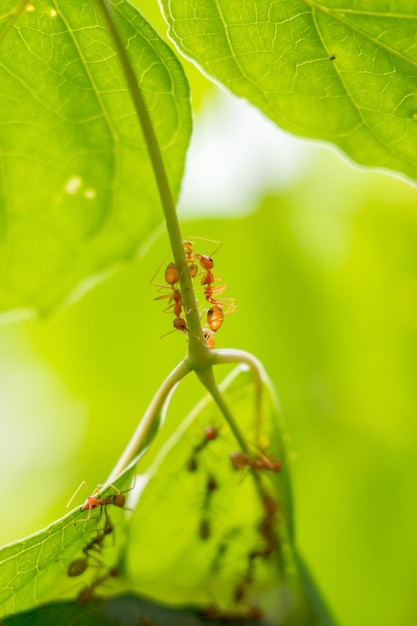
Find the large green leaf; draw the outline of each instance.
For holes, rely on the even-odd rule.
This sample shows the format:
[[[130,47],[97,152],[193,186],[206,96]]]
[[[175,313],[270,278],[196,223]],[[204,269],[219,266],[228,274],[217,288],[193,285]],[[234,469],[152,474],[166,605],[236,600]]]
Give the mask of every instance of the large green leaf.
[[[238,418],[239,427],[255,459],[281,463],[281,471],[259,468],[248,473],[233,466],[230,455],[240,450],[232,430],[225,424],[212,400],[208,398],[200,403],[164,447],[149,471],[137,479],[135,489],[131,490],[133,465],[99,496],[105,499],[117,489],[128,492],[128,511],[105,502],[95,511],[87,512],[79,508],[44,530],[0,549],[0,616],[9,616],[58,601],[71,600],[89,604],[97,596],[133,591],[173,607],[193,606],[198,613],[211,619],[221,616],[228,623],[250,623],[252,618],[263,616],[267,621],[284,626],[326,626],[331,623],[296,552],[292,524],[292,506],[282,425],[274,393],[268,380],[264,376],[261,410],[257,412],[252,374],[239,366],[223,384],[224,397]],[[27,616],[28,620],[50,618],[47,609],[45,613],[36,611]]]
[[[213,400],[207,399],[198,406],[162,450],[149,475],[128,529],[129,545],[124,564],[128,578],[139,593],[171,605],[198,604],[207,608],[214,605],[227,614],[246,615],[256,606],[274,624],[305,626],[330,624],[312,603],[295,548],[292,527],[292,508],[288,477],[288,463],[283,442],[282,424],[274,396],[266,379],[264,384],[260,430],[255,419],[253,379],[249,371],[238,368],[223,386],[224,397],[236,416],[239,426],[256,456],[258,446],[265,446],[268,457],[282,461],[282,471],[277,473],[263,469],[255,470],[255,475],[234,469],[229,455],[240,449],[230,428],[224,423]],[[214,428],[218,435],[207,440],[205,432]]]
[[[0,310],[33,309],[45,312],[60,301],[82,281],[134,256],[160,222],[162,216],[154,177],[142,134],[114,47],[97,6],[90,0],[38,0],[32,3],[3,0],[0,19],[0,151]],[[114,14],[152,118],[174,195],[178,194],[191,127],[188,87],[181,67],[170,49],[132,6],[124,0],[117,0],[114,4]]]
[[[104,576],[103,582],[108,582],[105,573],[117,564],[124,542],[123,528],[121,524],[124,511],[112,505],[111,519],[112,533],[102,534],[107,521],[107,516],[93,512],[81,511],[80,507],[71,513],[58,520],[42,531],[0,549],[0,616],[5,616],[30,609],[41,603],[59,599],[74,598],[100,576]],[[128,489],[132,478],[132,467],[113,484],[120,490]],[[99,535],[103,540],[93,544],[87,553],[87,570],[78,569],[78,565],[86,556],[82,549]],[[112,487],[102,492],[102,497],[115,492]],[[73,567],[74,574],[68,575],[69,567]]]
[[[411,0],[377,0],[371,3],[367,0],[197,0],[162,0],[172,38],[186,55],[196,60],[203,69],[238,95],[247,98],[280,126],[294,133],[335,143],[359,163],[395,170],[417,179],[417,63],[416,4]]]

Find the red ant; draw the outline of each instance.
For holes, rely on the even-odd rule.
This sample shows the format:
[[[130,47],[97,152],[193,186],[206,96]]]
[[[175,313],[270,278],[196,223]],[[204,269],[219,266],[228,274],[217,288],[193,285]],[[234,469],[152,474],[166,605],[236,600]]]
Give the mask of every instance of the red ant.
[[[179,288],[174,286],[179,282],[180,274],[178,267],[175,263],[171,262],[168,265],[165,271],[165,279],[167,284],[151,283],[155,286],[159,287],[159,290],[166,289],[170,289],[169,293],[153,298],[156,300],[169,299],[169,304],[164,310],[164,312],[169,312],[172,307],[175,316],[174,323],[174,329],[186,332],[188,331],[185,320],[181,316],[183,305],[182,295]]]
[[[201,282],[202,285],[208,284],[214,282],[214,277],[211,271],[214,266],[214,260],[211,258],[217,251],[221,247],[222,243],[218,242],[218,246],[214,251],[211,256],[193,252],[194,243],[190,241],[184,241],[183,244],[186,256],[186,261],[189,267],[190,274],[192,278],[196,277],[198,273],[198,267],[195,262],[196,258],[198,260],[202,269],[203,275]]]
[[[240,451],[230,454],[230,458],[233,466],[236,469],[242,469],[248,467],[256,469],[262,469],[274,472],[279,472],[281,469],[281,463],[278,461],[272,461],[262,454],[255,458],[251,457],[248,453]]]
[[[84,557],[75,559],[69,564],[67,572],[68,576],[73,577],[81,575],[88,567],[90,557],[94,559],[101,567],[103,564],[99,559],[91,554],[91,550],[95,549],[100,552],[103,546],[104,540],[107,535],[114,533],[114,529],[107,511],[105,509],[106,521],[103,529],[97,531],[97,535],[90,540],[82,549]]]
[[[187,465],[188,471],[195,471],[198,467],[196,456],[207,446],[209,442],[217,438],[218,434],[218,429],[212,426],[205,427],[204,436],[202,441],[194,447],[192,456],[190,460]]]
[[[104,506],[111,504],[120,508],[125,508],[126,497],[124,494],[133,489],[135,485],[125,490],[121,491],[113,485],[108,485],[117,491],[115,494],[111,494],[103,498],[101,496],[100,485],[93,491],[92,495],[88,496],[80,508],[81,511],[88,511],[88,517],[81,520],[76,520],[76,522],[87,521],[91,519],[91,511],[101,507],[100,516]],[[86,482],[83,480],[67,504],[67,509],[83,485],[86,489]]]
[[[210,502],[212,497],[213,492],[217,490],[219,486],[215,478],[210,474],[208,477],[206,485],[203,505],[203,509],[204,513],[200,523],[199,535],[202,540],[205,540],[209,538],[211,534],[211,528],[210,521],[207,516],[209,511],[210,506]]]

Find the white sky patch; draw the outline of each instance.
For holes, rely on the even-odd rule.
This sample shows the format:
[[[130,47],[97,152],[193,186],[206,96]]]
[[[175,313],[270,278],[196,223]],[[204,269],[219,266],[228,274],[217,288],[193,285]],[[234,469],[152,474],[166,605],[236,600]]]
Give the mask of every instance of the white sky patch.
[[[75,194],[80,188],[82,184],[82,179],[78,176],[74,176],[69,179],[64,188],[67,193],[70,194]]]
[[[195,119],[193,135],[188,155],[182,194],[179,207],[183,216],[191,217],[199,214],[222,215],[236,215],[250,212],[258,207],[259,201],[266,193],[275,191],[289,186],[302,174],[309,164],[313,148],[306,142],[296,138],[278,128],[254,107],[244,100],[232,96],[219,89],[213,99],[209,101]]]

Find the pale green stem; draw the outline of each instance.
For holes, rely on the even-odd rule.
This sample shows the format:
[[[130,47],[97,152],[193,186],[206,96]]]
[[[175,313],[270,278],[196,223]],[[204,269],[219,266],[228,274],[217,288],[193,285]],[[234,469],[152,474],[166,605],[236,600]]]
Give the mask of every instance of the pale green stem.
[[[251,450],[233,415],[220,390],[216,383],[212,369],[197,374],[201,383],[205,386],[220,410],[230,427],[243,452],[251,455]],[[261,501],[263,503],[267,494],[262,483],[260,476],[255,468],[250,467],[249,469],[254,480]]]
[[[186,358],[168,375],[156,393],[131,438],[122,455],[116,464],[106,482],[106,484],[112,483],[127,466],[137,457],[147,444],[148,435],[156,420],[161,417],[165,403],[178,382],[184,378],[191,370]]]
[[[215,351],[215,364],[244,363],[248,365],[251,371],[254,380],[255,388],[255,437],[258,441],[259,439],[261,431],[262,411],[262,404],[263,382],[266,378],[266,374],[262,364],[258,359],[251,354],[245,351],[236,349],[220,349]]]
[[[191,278],[186,260],[175,204],[172,196],[169,182],[156,135],[136,76],[115,22],[113,9],[109,0],[96,0],[102,9],[130,91],[132,99],[143,133],[154,172],[169,235],[174,260],[180,272],[180,282],[181,292],[189,333],[188,347],[190,360],[196,369],[203,369],[211,364],[213,359],[212,353],[205,343],[203,335],[196,301]]]
[[[180,286],[189,332],[189,356],[166,380],[155,397],[122,456],[109,477],[110,483],[142,449],[150,428],[160,411],[173,386],[189,371],[195,370],[200,380],[206,387],[224,415],[243,451],[250,452],[246,439],[240,431],[215,382],[211,366],[215,362],[221,363],[232,362],[246,362],[254,373],[255,381],[260,368],[255,365],[256,360],[246,353],[239,351],[212,351],[206,346],[202,333],[200,320],[192,282],[185,256],[182,238],[173,198],[158,142],[142,93],[128,55],[117,28],[110,0],[97,0],[103,12],[129,88],[134,106],[140,122],[153,168],[170,239],[174,260],[180,271]],[[257,382],[258,396],[261,387]]]
[[[218,406],[230,426],[232,431],[242,450],[250,454],[250,450],[245,438],[241,432],[221,392],[216,383],[212,369],[211,368],[202,372],[197,372],[197,375],[200,381],[206,388]]]

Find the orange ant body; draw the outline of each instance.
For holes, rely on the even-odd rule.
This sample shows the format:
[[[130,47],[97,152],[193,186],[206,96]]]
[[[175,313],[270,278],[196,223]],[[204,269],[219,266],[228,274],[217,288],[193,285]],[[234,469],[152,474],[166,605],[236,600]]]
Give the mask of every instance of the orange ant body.
[[[207,312],[207,323],[209,327],[212,332],[217,332],[223,323],[224,319],[224,315],[223,308],[217,304],[213,304]]]
[[[181,292],[179,288],[174,286],[179,282],[180,274],[178,267],[175,263],[171,262],[168,265],[165,271],[165,279],[168,284],[151,283],[160,288],[160,290],[169,288],[169,293],[153,298],[156,300],[169,299],[169,304],[164,310],[164,312],[169,312],[172,307],[175,317],[173,324],[175,330],[180,330],[184,332],[188,331],[185,320],[181,317],[183,306],[183,302]]]
[[[204,298],[209,306],[207,313],[207,326],[202,329],[207,346],[211,349],[215,349],[214,333],[218,331],[223,323],[225,314],[223,310],[223,306],[227,308],[226,313],[232,312],[236,309],[233,298],[218,299],[218,295],[226,289],[227,285],[212,286],[219,279],[215,279],[213,272],[214,262],[212,256],[199,253],[194,251],[194,242],[186,240],[183,243],[186,260],[191,277],[193,278],[202,273],[201,284],[204,288]],[[186,321],[182,316],[184,305],[181,292],[178,285],[180,278],[180,272],[178,266],[172,262],[166,267],[165,274],[166,285],[152,282],[160,291],[167,290],[169,291],[153,299],[157,300],[168,299],[168,305],[163,312],[173,311],[175,318],[173,323],[174,329],[188,332]],[[211,255],[214,255],[222,244],[220,243]]]
[[[169,285],[173,285],[179,282],[180,277],[180,273],[178,268],[176,264],[172,262],[170,263],[169,263],[165,271],[165,279]]]
[[[214,266],[214,262],[211,256],[193,252],[194,243],[190,241],[184,241],[183,244],[186,256],[186,261],[189,267],[190,274],[192,278],[196,277],[198,273],[198,267],[194,260],[198,260],[204,274],[200,284],[204,285],[214,282],[214,277],[211,271]],[[221,242],[212,254],[213,256],[221,246]]]
[[[76,520],[75,523],[83,521],[87,521],[91,519],[91,511],[92,511],[100,507],[100,517],[103,507],[111,504],[117,507],[126,509],[125,505],[126,499],[125,493],[133,489],[135,485],[123,491],[118,490],[118,488],[113,485],[109,485],[117,492],[102,498],[100,492],[100,487],[98,487],[93,491],[92,495],[88,496],[85,501],[80,507],[80,511],[88,511],[88,517],[81,520]],[[68,508],[82,486],[86,487],[85,481],[82,482],[68,502],[67,506]],[[111,524],[108,518],[104,530],[106,535],[113,531],[109,530],[106,534],[106,528],[112,528]]]
[[[281,469],[281,463],[278,461],[272,461],[262,454],[258,457],[252,458],[248,453],[240,451],[230,454],[230,458],[233,466],[236,469],[242,469],[248,467],[256,469],[262,469],[274,472],[279,472]]]

